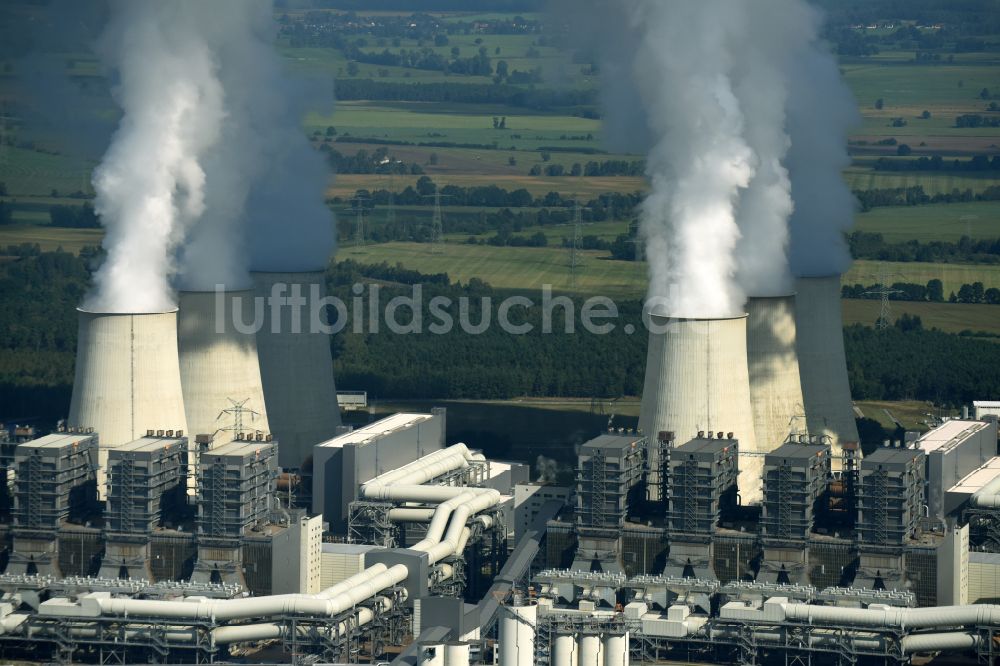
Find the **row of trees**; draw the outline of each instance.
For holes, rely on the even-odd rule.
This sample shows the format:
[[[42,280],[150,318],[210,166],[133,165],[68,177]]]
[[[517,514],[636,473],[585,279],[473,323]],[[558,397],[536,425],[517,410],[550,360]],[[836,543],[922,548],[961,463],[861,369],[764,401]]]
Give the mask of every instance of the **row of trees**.
[[[550,87],[523,87],[506,84],[478,84],[455,82],[413,83],[401,83],[367,79],[338,79],[336,92],[338,100],[417,101],[504,105],[542,110],[571,107],[587,107],[587,116],[596,118],[597,96],[595,89],[558,89]]]
[[[645,162],[641,160],[632,161],[622,160],[606,160],[601,162],[590,161],[583,165],[579,162],[575,163],[567,170],[562,164],[534,165],[530,168],[529,175],[536,176],[544,174],[548,176],[561,176],[565,175],[574,176],[599,177],[604,176],[642,176],[645,172]]]
[[[991,159],[988,155],[977,155],[967,160],[955,159],[951,161],[945,161],[939,154],[931,157],[922,157],[915,159],[880,158],[874,162],[873,167],[876,171],[942,171],[971,172],[994,171],[1000,170],[1000,156],[995,156]]]
[[[909,206],[942,203],[964,203],[976,201],[1000,201],[1000,186],[990,186],[978,193],[969,188],[962,190],[954,190],[950,192],[939,192],[929,196],[921,185],[899,188],[887,188],[853,191],[864,211],[880,207]]]
[[[380,398],[508,398],[525,395],[548,396],[638,395],[641,391],[645,359],[646,335],[625,333],[625,323],[642,332],[640,301],[619,301],[616,329],[608,335],[589,334],[579,326],[580,298],[569,304],[577,316],[575,333],[563,333],[564,307],[553,308],[554,333],[541,333],[542,305],[512,313],[515,321],[535,324],[533,333],[511,336],[494,324],[479,334],[467,334],[457,325],[452,333],[401,336],[388,331],[355,333],[348,327],[332,339],[339,385],[368,391]],[[72,378],[76,331],[75,308],[82,300],[89,285],[92,257],[27,248],[19,257],[0,263],[0,354],[0,418],[58,417],[66,414]],[[858,325],[846,329],[845,341],[854,396],[861,399],[919,399],[957,405],[985,395],[1000,395],[1000,374],[987,370],[1000,366],[1000,344],[925,330],[911,317],[905,324],[881,333]],[[459,298],[468,298],[467,320],[474,325],[488,315],[495,319],[500,301],[509,295],[473,278],[465,285],[451,283],[446,274],[425,275],[397,266],[340,262],[330,267],[327,278],[331,293],[351,302],[354,283],[374,280],[383,285],[383,304],[396,295],[411,295],[408,285],[423,284],[425,321],[434,322],[428,304],[433,295],[449,296],[455,305],[447,311],[459,322]]]
[[[897,243],[887,243],[882,234],[857,231],[847,236],[853,258],[900,262],[950,263],[1000,263],[1000,238],[992,239],[974,239],[964,236],[957,242],[938,241],[924,242],[913,240]]]
[[[890,286],[889,300],[926,302],[945,302],[943,283],[938,279],[932,279],[924,285],[914,283],[896,282]],[[978,281],[970,284],[963,284],[957,293],[952,292],[946,300],[951,303],[980,304],[1000,305],[1000,289],[994,287],[986,288],[984,283]],[[883,286],[879,284],[866,285],[855,284],[842,286],[842,297],[852,299],[880,299]]]

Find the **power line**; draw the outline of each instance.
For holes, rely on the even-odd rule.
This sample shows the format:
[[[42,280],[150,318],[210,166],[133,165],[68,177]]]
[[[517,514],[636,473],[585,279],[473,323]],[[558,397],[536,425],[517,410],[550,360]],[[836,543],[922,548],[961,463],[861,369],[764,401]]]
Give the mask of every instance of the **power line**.
[[[898,274],[894,273],[889,273],[885,263],[879,265],[879,272],[875,275],[868,276],[877,280],[875,289],[864,292],[867,295],[878,295],[880,298],[880,312],[875,324],[876,330],[884,330],[892,326],[892,313],[890,301],[890,295],[898,293],[903,293],[899,290],[893,289],[889,286],[889,279],[893,277],[902,277]]]
[[[356,196],[352,201],[355,205],[357,218],[356,219],[355,241],[356,246],[362,247],[366,245],[367,239],[366,229],[364,215],[364,202],[370,200],[365,197]]]

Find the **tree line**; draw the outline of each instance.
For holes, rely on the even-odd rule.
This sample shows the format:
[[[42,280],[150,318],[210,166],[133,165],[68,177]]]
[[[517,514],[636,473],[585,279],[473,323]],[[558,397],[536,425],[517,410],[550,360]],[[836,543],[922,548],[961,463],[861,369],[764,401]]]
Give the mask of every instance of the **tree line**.
[[[336,97],[342,101],[357,100],[438,102],[505,105],[538,110],[549,110],[557,108],[577,107],[585,117],[598,117],[596,109],[598,101],[595,89],[560,89],[549,87],[522,87],[505,84],[479,84],[454,82],[404,83],[355,78],[337,80]]]
[[[1000,238],[990,239],[972,239],[967,236],[961,237],[957,242],[939,241],[926,242],[915,240],[893,243],[887,243],[881,233],[854,231],[847,237],[851,253],[854,258],[896,262],[951,263],[974,263],[993,264],[1000,263]]]
[[[972,172],[995,171],[1000,170],[1000,155],[991,158],[986,155],[977,155],[965,161],[955,159],[947,163],[939,154],[929,157],[922,157],[915,159],[903,159],[882,157],[875,161],[872,167],[877,171],[898,171],[907,172],[911,171]]]
[[[356,333],[349,326],[331,338],[339,387],[369,391],[373,398],[448,398],[481,399],[544,396],[604,397],[641,394],[647,341],[641,323],[641,301],[619,301],[615,331],[605,336],[588,333],[577,324],[574,334],[563,332],[563,307],[553,307],[554,333],[542,334],[540,302],[531,311],[513,310],[514,321],[535,324],[535,331],[525,335],[509,335],[493,324],[477,335],[464,332],[458,326],[449,334],[398,335],[388,331]],[[0,325],[6,333],[0,342],[0,419],[61,418],[68,411],[77,329],[75,310],[89,287],[95,257],[94,253],[39,252],[36,246],[7,248],[8,260],[0,263]],[[853,395],[859,399],[920,399],[952,407],[985,396],[1000,394],[1000,375],[989,370],[1000,366],[1000,345],[984,340],[923,329],[916,318],[908,317],[886,332],[855,325],[844,331]],[[429,315],[429,299],[437,295],[451,297],[454,306],[449,310],[458,322],[458,298],[468,298],[468,320],[477,324],[488,311],[494,319],[501,299],[518,292],[494,289],[476,278],[463,285],[452,282],[446,274],[426,275],[399,266],[361,264],[345,261],[332,264],[326,276],[330,292],[351,304],[355,282],[375,282],[382,285],[382,304],[395,295],[411,296],[410,284],[422,284],[425,315]],[[583,299],[573,298],[570,305],[579,314]],[[627,323],[637,327],[634,336],[623,332]]]
[[[932,279],[924,285],[904,282],[895,282],[888,289],[887,297],[891,300],[925,302],[944,302],[955,303],[1000,305],[1000,289],[993,287],[988,288],[980,281],[963,284],[957,293],[953,292],[945,299],[942,280]],[[880,299],[885,288],[880,284],[863,285],[856,282],[856,285],[842,285],[842,297],[852,299],[866,299],[875,300]]]

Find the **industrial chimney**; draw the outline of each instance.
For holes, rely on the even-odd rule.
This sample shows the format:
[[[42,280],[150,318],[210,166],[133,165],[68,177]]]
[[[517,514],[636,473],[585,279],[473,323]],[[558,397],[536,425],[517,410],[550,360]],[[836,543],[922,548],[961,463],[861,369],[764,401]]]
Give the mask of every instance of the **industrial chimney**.
[[[78,428],[93,428],[99,436],[98,485],[103,494],[108,451],[141,438],[150,428],[187,431],[180,377],[177,341],[177,311],[154,313],[101,313],[78,309],[78,336],[74,383],[67,426]]]
[[[311,328],[316,299],[325,297],[326,292],[323,271],[304,272],[253,272],[256,297],[266,299],[264,324],[257,335],[257,348],[266,407],[271,430],[279,444],[279,465],[283,467],[300,467],[315,445],[332,437],[341,423],[334,380],[329,335]],[[269,302],[273,294],[285,297],[296,295],[305,299],[304,304],[295,308],[285,305],[275,310]]]
[[[795,295],[769,297],[750,297],[747,302],[747,350],[751,400],[756,439],[760,452],[770,452],[781,446],[791,433],[803,434],[807,432],[796,343]]]
[[[228,443],[238,432],[269,431],[254,330],[255,319],[253,290],[240,291],[200,292],[188,291],[179,293],[178,338],[181,381],[188,427],[192,437],[203,434],[214,435],[212,448]]]
[[[796,302],[799,366],[806,418],[810,434],[827,434],[831,439],[833,469],[840,469],[843,442],[859,442],[851,397],[845,357],[841,303],[841,283],[839,274],[825,277],[801,277],[796,280],[797,295]]]
[[[747,315],[721,319],[672,319],[663,315],[651,314],[649,343],[639,425],[646,436],[663,431],[673,431],[676,437],[674,445],[680,446],[697,437],[699,431],[732,433],[739,442],[739,490],[744,505],[759,503],[762,495],[761,476],[763,461],[761,456],[743,455],[757,451],[750,396],[747,356]],[[659,466],[656,452],[652,450],[650,466]],[[656,489],[650,489],[651,499],[658,499]]]

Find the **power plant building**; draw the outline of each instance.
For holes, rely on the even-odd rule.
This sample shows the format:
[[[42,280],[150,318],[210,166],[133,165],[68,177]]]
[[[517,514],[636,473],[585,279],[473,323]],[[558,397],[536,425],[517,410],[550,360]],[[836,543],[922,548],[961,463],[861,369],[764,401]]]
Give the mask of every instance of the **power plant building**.
[[[429,414],[401,413],[392,415],[360,428],[346,431],[316,446],[313,453],[312,510],[314,514],[322,514],[332,533],[346,534],[351,503],[359,499],[358,493],[360,485],[384,473],[409,463],[444,447],[446,431],[446,413],[444,409],[435,409]]]

